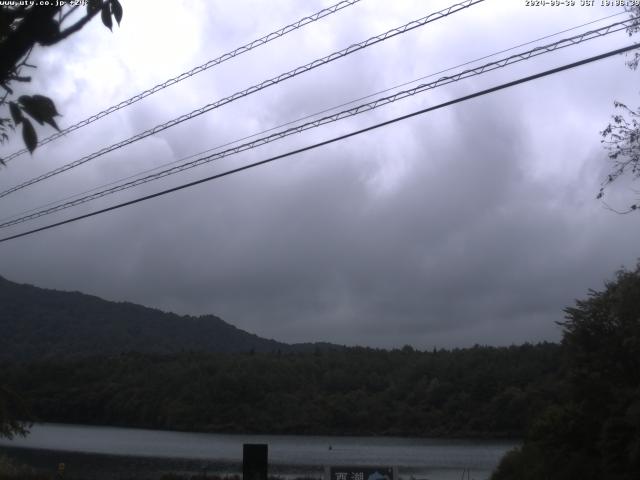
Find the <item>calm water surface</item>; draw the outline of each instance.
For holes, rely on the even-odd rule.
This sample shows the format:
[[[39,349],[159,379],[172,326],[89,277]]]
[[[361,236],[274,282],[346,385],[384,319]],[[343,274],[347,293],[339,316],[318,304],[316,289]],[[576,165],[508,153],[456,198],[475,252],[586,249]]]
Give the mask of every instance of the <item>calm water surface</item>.
[[[0,445],[55,450],[122,455],[198,459],[231,463],[241,462],[243,443],[265,443],[269,445],[269,464],[289,467],[279,472],[291,474],[320,474],[324,465],[382,465],[397,466],[401,476],[433,480],[460,479],[464,469],[470,470],[470,478],[478,480],[488,478],[504,453],[515,446],[515,442],[501,441],[428,439],[387,437],[349,437],[215,434],[160,431],[109,427],[83,426],[56,424],[38,424],[33,426],[29,437],[11,440],[0,440]]]

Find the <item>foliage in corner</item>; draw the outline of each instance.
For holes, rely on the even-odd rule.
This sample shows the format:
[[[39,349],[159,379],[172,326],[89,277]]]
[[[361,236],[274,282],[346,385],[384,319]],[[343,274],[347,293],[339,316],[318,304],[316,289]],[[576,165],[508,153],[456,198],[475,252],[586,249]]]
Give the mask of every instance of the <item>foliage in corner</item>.
[[[123,12],[119,0],[89,0],[86,4],[86,9],[69,5],[51,6],[35,5],[36,2],[4,2],[0,7],[0,87],[4,92],[0,97],[0,143],[6,142],[17,127],[22,126],[22,138],[29,152],[33,153],[38,144],[38,137],[33,121],[42,126],[46,124],[59,130],[54,117],[60,116],[52,99],[42,95],[22,95],[15,99],[14,83],[26,83],[31,81],[31,77],[24,75],[23,71],[34,66],[27,63],[30,54],[35,46],[51,46],[56,44],[82,29],[100,11],[103,24],[110,29],[112,28],[111,15],[120,24]],[[24,421],[26,410],[19,396],[0,383],[0,438],[26,434],[28,426]],[[0,157],[0,165],[5,165],[5,161]]]
[[[0,438],[6,438],[11,439],[17,436],[24,436],[28,433],[28,429],[30,425],[26,420],[29,416],[25,403],[22,398],[13,391],[5,386],[0,385]]]
[[[29,152],[33,153],[38,144],[38,136],[32,120],[43,126],[45,123],[59,130],[54,118],[59,115],[52,99],[42,95],[22,95],[14,101],[14,82],[29,82],[32,78],[23,74],[23,70],[36,67],[27,63],[30,53],[36,45],[49,46],[54,45],[80,30],[95,16],[100,13],[103,24],[112,30],[112,16],[119,25],[123,14],[123,10],[119,0],[91,0],[86,3],[86,9],[71,5],[53,6],[32,5],[27,2],[17,2],[12,5],[0,5],[0,86],[5,92],[0,98],[0,108],[6,109],[4,114],[0,114],[0,143],[7,141],[18,126],[22,125],[22,138]],[[0,164],[5,165],[4,160],[0,157]]]
[[[609,159],[614,163],[611,171],[602,183],[597,198],[603,199],[606,188],[619,178],[629,173],[634,180],[640,178],[640,107],[634,110],[621,101],[615,101],[614,106],[619,112],[611,116],[612,120],[601,133],[603,146],[607,149]],[[631,14],[631,18],[637,21],[626,30],[630,36],[640,31],[640,5],[626,8]],[[636,51],[633,58],[626,63],[632,70],[636,70],[640,62],[640,53]],[[635,201],[625,210],[621,211],[608,207],[618,213],[629,213],[640,209],[640,201]]]
[[[493,480],[524,480],[545,478],[550,480],[576,478],[583,480],[630,480],[640,478],[640,261],[633,271],[620,270],[614,280],[606,284],[604,291],[590,291],[587,299],[577,301],[575,306],[565,309],[566,321],[559,323],[563,328],[563,347],[567,382],[563,401],[551,406],[532,423],[523,446],[505,457],[492,477]]]

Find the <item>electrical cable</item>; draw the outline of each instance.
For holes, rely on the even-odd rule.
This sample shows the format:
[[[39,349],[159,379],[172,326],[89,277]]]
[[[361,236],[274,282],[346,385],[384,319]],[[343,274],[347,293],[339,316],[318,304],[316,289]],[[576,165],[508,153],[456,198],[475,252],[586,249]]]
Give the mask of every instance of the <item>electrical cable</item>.
[[[628,28],[635,24],[632,20],[621,21],[598,29],[586,32],[520,53],[477,67],[462,71],[454,75],[440,78],[434,82],[420,85],[349,109],[269,135],[247,143],[210,155],[125,183],[48,208],[43,208],[33,213],[0,223],[0,228],[5,228],[79,205],[112,194],[163,178],[225,157],[258,147],[279,139],[346,118],[360,114],[432,89],[468,78],[479,75],[570,46],[576,45],[589,40],[602,37]]]
[[[86,163],[105,154],[123,147],[208,112],[212,110],[291,78],[314,69],[350,54],[425,25],[482,2],[486,0],[466,0],[439,11],[431,14],[363,41],[294,69],[253,86],[176,118],[122,141],[103,148],[93,153],[1,192],[0,198]]]
[[[36,145],[40,146],[51,142],[67,134],[92,123],[112,113],[139,101],[161,90],[209,69],[224,62],[270,42],[302,27],[357,3],[362,0],[342,0],[336,4],[310,15],[235,49],[179,75],[154,86],[132,97],[95,114],[45,138],[39,141]],[[11,154],[4,159],[5,163],[29,151],[25,148]]]
[[[404,120],[436,110],[521,84],[535,80],[567,70],[639,48],[640,44],[634,44],[578,61],[505,83],[439,104],[429,107],[376,124],[339,136],[278,155],[240,167],[148,195],[75,217],[0,239],[0,243],[19,238],[87,218],[135,204],[220,178],[284,158],[311,150],[330,144]]]
[[[57,200],[4,217],[0,218],[0,222],[4,222],[50,206],[58,204],[103,188],[109,187],[154,171],[184,162],[190,159],[240,142],[317,116],[337,109],[417,82],[489,58],[565,33],[627,13],[625,10],[550,34],[469,61],[393,86],[334,106],[260,131],[207,149],[157,166],[92,188]]]

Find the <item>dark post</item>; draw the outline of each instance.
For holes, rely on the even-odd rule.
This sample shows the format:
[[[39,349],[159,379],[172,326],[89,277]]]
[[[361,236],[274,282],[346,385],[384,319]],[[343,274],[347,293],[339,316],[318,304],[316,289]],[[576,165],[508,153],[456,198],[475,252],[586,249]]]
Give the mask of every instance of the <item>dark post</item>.
[[[267,480],[268,458],[268,444],[243,444],[243,480]]]
[[[63,480],[64,476],[65,468],[65,464],[63,463],[59,463],[56,477],[57,480]]]

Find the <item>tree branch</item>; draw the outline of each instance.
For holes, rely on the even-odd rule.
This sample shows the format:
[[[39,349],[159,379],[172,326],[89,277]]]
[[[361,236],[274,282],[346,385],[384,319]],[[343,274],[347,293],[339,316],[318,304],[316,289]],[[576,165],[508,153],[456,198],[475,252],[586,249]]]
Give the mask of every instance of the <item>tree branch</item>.
[[[30,76],[10,75],[9,78],[10,81],[26,82],[30,82],[31,81],[31,77]]]
[[[10,35],[0,43],[0,82],[5,82],[10,74],[15,71],[15,67],[19,62],[31,49],[42,35],[42,32],[47,30],[47,26],[51,25],[51,22],[55,22],[54,18],[60,7],[52,7],[40,6],[29,11],[25,14],[24,19]]]
[[[78,6],[76,5],[66,12],[65,14],[61,15],[59,22],[59,25],[61,25],[64,20],[78,8]]]
[[[84,27],[100,10],[98,10],[88,13],[80,20],[63,31],[60,32],[55,38],[56,43],[66,38],[70,35],[78,31]]]

